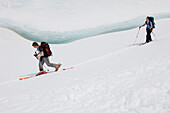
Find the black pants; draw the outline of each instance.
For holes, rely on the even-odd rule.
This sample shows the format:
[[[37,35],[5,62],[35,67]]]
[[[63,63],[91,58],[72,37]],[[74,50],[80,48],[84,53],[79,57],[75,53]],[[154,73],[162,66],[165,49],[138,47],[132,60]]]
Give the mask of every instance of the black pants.
[[[146,43],[150,43],[148,42],[152,41],[151,35],[152,29],[146,29],[147,34],[146,37]]]

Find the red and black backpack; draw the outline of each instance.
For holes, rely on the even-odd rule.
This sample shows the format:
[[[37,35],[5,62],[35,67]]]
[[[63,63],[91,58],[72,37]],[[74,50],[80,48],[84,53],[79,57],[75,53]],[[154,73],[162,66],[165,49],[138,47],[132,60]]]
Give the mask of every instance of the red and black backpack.
[[[45,42],[41,42],[41,48],[42,46],[44,50],[43,53],[44,51],[44,56],[51,56],[52,54],[51,50],[50,49],[49,44]]]

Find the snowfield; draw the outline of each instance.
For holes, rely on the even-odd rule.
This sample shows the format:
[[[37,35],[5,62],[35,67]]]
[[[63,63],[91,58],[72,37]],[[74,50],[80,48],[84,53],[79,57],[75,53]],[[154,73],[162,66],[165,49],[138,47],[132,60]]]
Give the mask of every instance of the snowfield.
[[[38,72],[38,61],[33,56],[35,49],[31,47],[32,42],[25,39],[13,32],[3,28],[0,29],[0,49],[1,53],[0,58],[1,65],[0,68],[1,72],[0,77],[0,113],[170,113],[170,34],[169,29],[170,23],[170,19],[163,19],[156,22],[156,30],[154,30],[156,37],[152,36],[154,41],[143,46],[133,46],[138,29],[134,29],[130,30],[102,35],[80,40],[68,44],[52,45],[51,46],[54,55],[50,58],[52,62],[61,63],[63,64],[61,68],[73,66],[75,69],[64,71],[59,70],[58,72],[21,81],[18,79],[27,74]],[[145,42],[145,28],[141,28],[137,42],[137,43]]]

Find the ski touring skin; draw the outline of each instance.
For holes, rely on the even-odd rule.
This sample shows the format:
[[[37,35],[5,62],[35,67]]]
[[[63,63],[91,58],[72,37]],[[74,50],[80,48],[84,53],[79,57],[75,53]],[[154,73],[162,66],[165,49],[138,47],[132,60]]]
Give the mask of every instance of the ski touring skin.
[[[48,71],[50,72],[46,72],[41,74],[37,74],[33,73],[34,74],[27,74],[30,76],[20,77],[19,80],[23,80],[28,79],[39,76],[48,74],[57,72],[59,71]],[[70,68],[64,68],[60,71],[63,71],[73,69],[73,67],[68,67]]]

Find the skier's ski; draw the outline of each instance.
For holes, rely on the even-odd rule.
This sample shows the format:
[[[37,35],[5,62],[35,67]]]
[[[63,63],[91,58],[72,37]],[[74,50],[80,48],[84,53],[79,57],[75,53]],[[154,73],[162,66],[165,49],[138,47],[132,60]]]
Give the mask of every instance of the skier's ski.
[[[21,77],[20,76],[19,80],[23,80],[35,77],[47,74],[52,73],[59,72],[57,71],[48,71],[50,72],[46,72],[41,74],[29,74],[29,76]],[[60,71],[70,70],[68,69],[73,69],[73,67],[68,67],[70,68],[64,68]]]
[[[147,43],[142,43],[140,44],[138,45],[140,46],[145,45]]]
[[[127,45],[130,46],[141,46],[147,44],[145,43],[134,43],[136,44]]]
[[[73,68],[74,67],[71,67],[67,68],[62,69],[64,70],[68,70]]]
[[[35,76],[37,74],[33,74],[33,75],[22,77],[19,78],[19,80],[22,80],[31,78]]]

